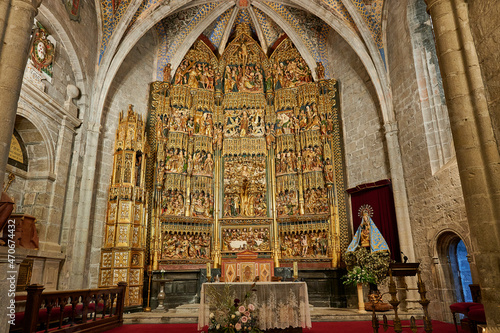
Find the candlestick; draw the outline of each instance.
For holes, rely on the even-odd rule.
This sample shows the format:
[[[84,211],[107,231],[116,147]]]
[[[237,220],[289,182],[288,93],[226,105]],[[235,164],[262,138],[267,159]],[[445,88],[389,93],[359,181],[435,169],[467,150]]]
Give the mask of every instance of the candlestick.
[[[211,266],[210,262],[208,262],[206,263],[207,269],[207,271],[206,276],[208,281],[210,282],[211,278]]]

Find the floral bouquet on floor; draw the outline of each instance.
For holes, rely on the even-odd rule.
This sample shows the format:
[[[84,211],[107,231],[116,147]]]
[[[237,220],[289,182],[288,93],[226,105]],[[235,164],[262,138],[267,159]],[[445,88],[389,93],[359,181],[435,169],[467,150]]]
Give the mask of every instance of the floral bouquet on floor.
[[[223,292],[219,293],[214,289],[208,289],[207,291],[215,306],[214,311],[209,314],[210,321],[208,331],[209,332],[234,333],[238,332],[261,333],[263,332],[257,327],[257,310],[254,304],[249,302],[249,298],[254,290],[255,282],[248,293],[246,293],[242,301],[239,299],[234,297],[234,292],[231,293],[229,284],[226,285]]]

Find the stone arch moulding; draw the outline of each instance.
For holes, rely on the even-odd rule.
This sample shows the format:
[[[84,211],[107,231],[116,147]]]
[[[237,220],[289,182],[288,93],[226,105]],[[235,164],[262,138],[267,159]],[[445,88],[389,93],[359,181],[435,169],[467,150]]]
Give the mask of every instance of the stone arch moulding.
[[[472,252],[472,246],[469,239],[462,236],[463,233],[459,231],[452,228],[444,228],[435,233],[434,237],[432,239],[431,253],[434,258],[439,258],[442,253],[441,252],[444,248],[448,248],[450,244],[454,241],[459,240],[463,241],[469,254],[473,253]]]
[[[47,168],[48,176],[54,178],[54,164],[55,154],[54,147],[49,142],[53,142],[48,129],[45,124],[45,122],[32,111],[27,110],[25,106],[18,104],[17,115],[23,117],[28,121],[35,127],[42,137],[44,142],[44,146],[46,150],[47,158]]]

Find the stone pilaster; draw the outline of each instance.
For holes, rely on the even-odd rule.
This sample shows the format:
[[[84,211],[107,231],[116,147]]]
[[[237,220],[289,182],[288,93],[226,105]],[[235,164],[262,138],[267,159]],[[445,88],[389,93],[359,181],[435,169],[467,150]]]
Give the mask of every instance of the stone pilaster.
[[[468,11],[468,3],[464,0],[426,0],[428,11],[431,15],[436,39],[437,53],[442,76],[459,170],[473,246],[473,253],[479,274],[479,281],[482,291],[482,301],[485,306],[486,317],[488,325],[488,332],[500,332],[500,308],[497,303],[500,298],[500,250],[500,227],[498,223],[500,219],[500,159],[485,95],[485,91],[473,38],[471,34]]]
[[[0,41],[0,105],[2,105],[0,113],[0,158],[0,180],[3,181],[9,153],[12,133],[13,131],[18,102],[25,68],[29,52],[30,34],[34,18],[37,13],[37,9],[42,0],[14,0],[12,1],[3,1],[0,5],[0,36],[4,36]]]

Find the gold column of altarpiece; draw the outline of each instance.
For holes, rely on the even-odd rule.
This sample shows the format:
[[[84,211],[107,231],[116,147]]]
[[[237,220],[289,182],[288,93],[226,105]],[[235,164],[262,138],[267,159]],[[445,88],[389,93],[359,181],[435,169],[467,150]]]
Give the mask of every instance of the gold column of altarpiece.
[[[303,261],[316,262],[338,267],[341,254],[348,245],[346,210],[337,89],[337,81],[321,79],[313,82],[309,68],[289,39],[285,38],[269,58],[251,37],[247,26],[239,25],[234,38],[219,60],[203,41],[198,40],[182,61],[172,79],[167,71],[165,81],[151,83],[147,132],[152,155],[148,163],[149,215],[149,251],[154,269],[177,264],[203,264],[211,260],[217,268],[222,257],[230,257],[241,250],[250,250],[274,259],[276,266],[285,261]]]
[[[99,279],[99,287],[112,287],[123,281],[128,284],[125,302],[125,306],[142,305],[142,295],[146,242],[146,222],[145,213],[147,209],[145,187],[145,169],[147,157],[146,150],[145,125],[141,117],[132,110],[130,105],[126,114],[121,113],[115,140],[113,170],[109,192],[103,247],[101,251],[101,257]]]

